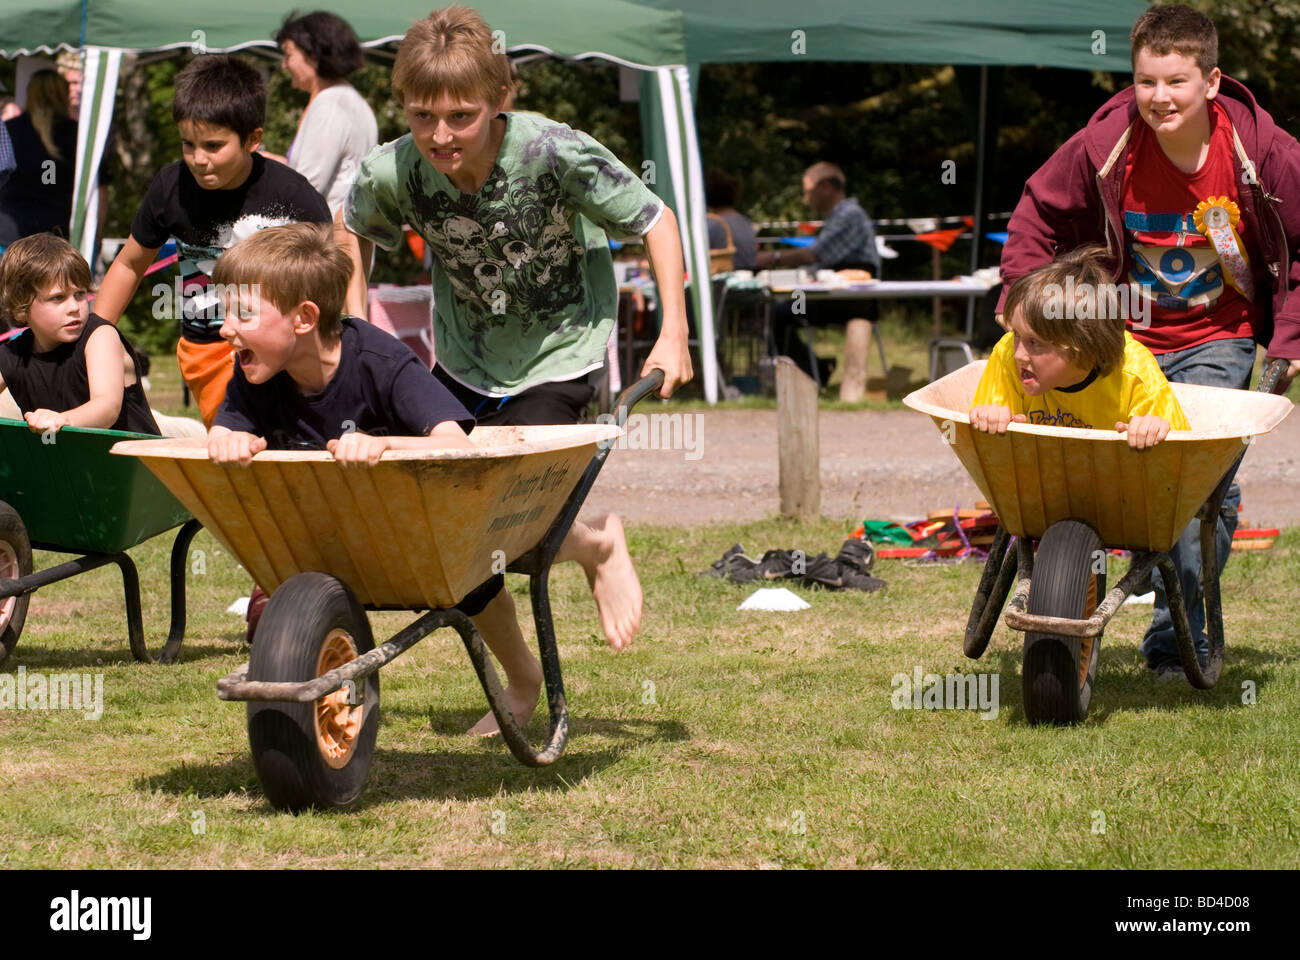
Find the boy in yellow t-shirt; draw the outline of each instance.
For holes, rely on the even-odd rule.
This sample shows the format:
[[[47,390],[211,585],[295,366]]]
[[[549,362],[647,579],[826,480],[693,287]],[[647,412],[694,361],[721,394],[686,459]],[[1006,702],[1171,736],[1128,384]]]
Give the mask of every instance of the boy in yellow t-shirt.
[[[975,429],[1002,434],[1010,422],[1081,428],[1115,429],[1125,433],[1130,446],[1139,450],[1157,445],[1173,429],[1191,429],[1153,354],[1126,331],[1123,318],[1107,307],[1118,299],[1106,295],[1112,287],[1109,271],[1102,264],[1103,247],[1083,247],[1017,280],[1008,291],[1003,314],[1010,318],[1010,330],[995,347],[979,383],[968,418]]]

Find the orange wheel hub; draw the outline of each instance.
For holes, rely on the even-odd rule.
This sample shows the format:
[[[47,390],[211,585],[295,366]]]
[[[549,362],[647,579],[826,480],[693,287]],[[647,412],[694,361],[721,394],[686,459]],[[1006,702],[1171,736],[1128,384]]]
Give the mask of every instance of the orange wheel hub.
[[[1078,668],[1079,682],[1079,689],[1082,690],[1086,682],[1092,656],[1093,647],[1097,641],[1097,637],[1086,637],[1081,638]],[[1089,577],[1083,619],[1091,617],[1096,610],[1098,603],[1098,587],[1099,577],[1095,574]]]
[[[6,542],[0,541],[0,579],[18,579],[21,575],[17,556],[12,547]],[[0,631],[8,625],[17,603],[18,597],[14,596],[0,600]]]
[[[316,700],[314,704],[314,723],[318,750],[328,765],[335,769],[341,769],[350,761],[355,743],[363,724],[365,704],[353,706],[347,702],[347,689],[343,688]],[[357,658],[357,653],[351,636],[343,629],[333,629],[320,647],[316,677],[321,676]]]

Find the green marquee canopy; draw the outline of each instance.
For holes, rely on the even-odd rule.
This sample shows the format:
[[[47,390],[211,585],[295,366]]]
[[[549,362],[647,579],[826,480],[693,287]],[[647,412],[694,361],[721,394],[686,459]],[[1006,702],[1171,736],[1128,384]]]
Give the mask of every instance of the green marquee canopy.
[[[1129,30],[1139,14],[1149,5],[1145,0],[1071,0],[1067,4],[1041,0],[908,0],[902,3],[870,0],[630,0],[643,7],[682,13],[685,19],[685,62],[689,65],[726,62],[835,61],[1009,65],[1046,65],[1078,69],[1129,70]]]
[[[151,0],[6,0],[0,14],[0,55],[89,46],[139,51],[188,50],[200,44],[210,51],[229,51],[257,45],[274,47],[270,40],[289,11],[313,9],[312,3],[287,3],[282,0],[222,0],[218,3],[169,3]],[[563,57],[601,56],[641,66],[662,66],[680,62],[685,40],[682,14],[620,0],[481,0],[472,4],[495,29],[503,30],[506,47],[544,49]],[[438,0],[324,0],[317,6],[330,9],[349,21],[363,41],[372,45],[399,40],[409,25],[439,6]]]

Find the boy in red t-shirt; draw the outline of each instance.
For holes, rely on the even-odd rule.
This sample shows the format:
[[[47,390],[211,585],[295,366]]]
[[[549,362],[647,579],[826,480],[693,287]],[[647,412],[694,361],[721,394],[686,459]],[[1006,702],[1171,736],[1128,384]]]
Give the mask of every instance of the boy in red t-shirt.
[[[1132,325],[1132,335],[1151,350],[1169,381],[1247,388],[1259,342],[1267,347],[1269,357],[1289,359],[1288,380],[1300,373],[1300,297],[1287,297],[1300,283],[1300,204],[1277,201],[1300,194],[1300,144],[1277,126],[1244,86],[1219,71],[1217,32],[1209,18],[1183,5],[1153,6],[1137,20],[1132,33],[1133,86],[1116,95],[1031,178],[1011,220],[1001,271],[1006,284],[1083,243],[1104,241],[1121,265],[1114,279],[1133,283],[1145,302],[1131,314],[1151,320]],[[1200,588],[1199,521],[1193,520],[1172,552],[1201,657],[1208,653]],[[1141,648],[1158,680],[1181,677],[1167,600],[1158,571],[1151,576],[1157,593],[1155,613]],[[1224,503],[1217,536],[1220,567],[1227,559],[1241,494],[1234,483]]]

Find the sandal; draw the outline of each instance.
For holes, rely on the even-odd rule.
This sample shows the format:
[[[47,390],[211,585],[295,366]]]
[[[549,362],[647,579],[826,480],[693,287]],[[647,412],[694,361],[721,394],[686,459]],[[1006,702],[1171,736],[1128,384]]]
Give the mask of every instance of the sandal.
[[[868,574],[874,559],[874,549],[869,542],[851,539],[844,542],[838,555],[834,559],[823,553],[809,559],[800,551],[776,549],[767,551],[759,561],[747,556],[741,544],[735,544],[706,570],[697,576],[720,578],[743,584],[788,578],[797,579],[805,586],[819,585],[832,589],[856,589],[869,592],[884,588],[885,582]],[[796,553],[800,554],[802,571],[795,573]]]
[[[808,586],[818,585],[834,589],[854,589],[866,592],[872,592],[885,588],[886,582],[867,573],[872,561],[870,545],[865,545],[867,549],[865,556],[860,546],[864,545],[861,541],[847,541],[835,559],[823,553],[810,560],[803,581]]]
[[[713,563],[709,570],[701,572],[698,576],[726,579],[739,583],[748,583],[766,579],[762,572],[763,561],[757,561],[746,555],[741,544],[736,543],[723,554],[721,558]]]

